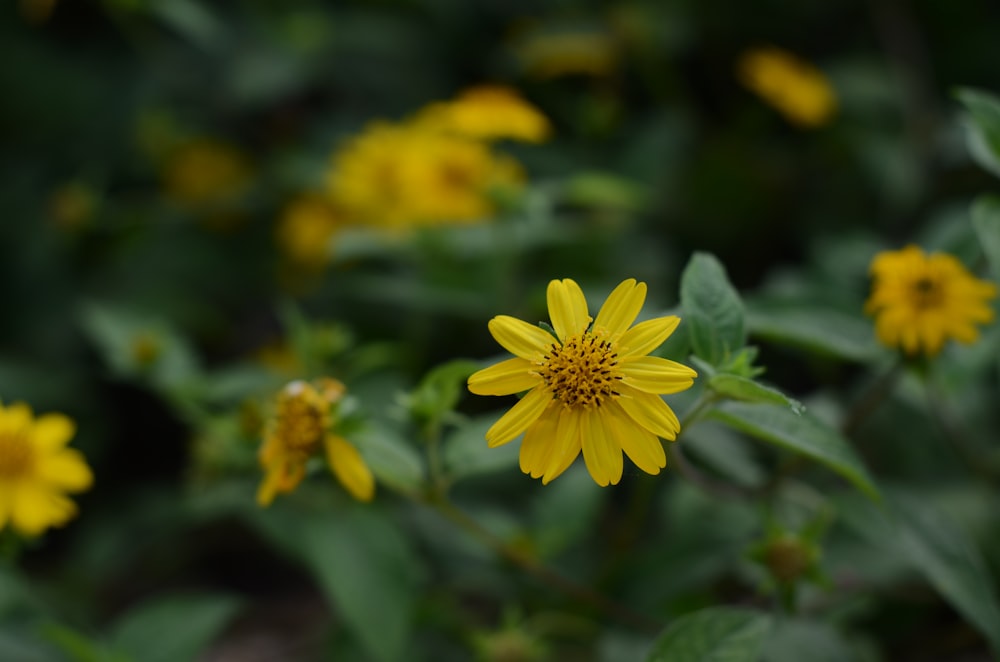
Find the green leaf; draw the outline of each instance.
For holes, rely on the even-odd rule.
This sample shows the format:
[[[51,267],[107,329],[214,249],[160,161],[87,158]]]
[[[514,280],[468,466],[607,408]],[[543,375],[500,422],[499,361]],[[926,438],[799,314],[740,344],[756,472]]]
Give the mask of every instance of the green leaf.
[[[447,474],[455,480],[477,475],[507,470],[518,466],[519,444],[511,443],[495,448],[489,448],[485,440],[485,432],[496,422],[498,415],[492,414],[467,421],[453,431],[444,439],[442,454]]]
[[[866,469],[846,439],[835,430],[807,412],[797,413],[784,406],[735,402],[724,402],[710,412],[709,416],[756,438],[802,454],[823,464],[848,480],[870,497],[879,500],[879,493]]]
[[[407,401],[411,412],[420,421],[439,421],[456,406],[460,398],[466,391],[465,385],[468,377],[480,368],[479,362],[465,359],[458,359],[441,364],[428,372],[408,397]]]
[[[588,472],[578,463],[534,497],[531,506],[531,535],[535,542],[534,549],[541,559],[554,558],[595,529],[601,511],[599,507],[606,502],[608,492],[594,489],[594,484]]]
[[[875,341],[872,324],[868,320],[825,309],[811,309],[807,306],[797,304],[777,309],[763,310],[752,306],[748,316],[749,333],[754,337],[778,344],[783,344],[804,349],[822,355],[850,361],[866,362],[879,355],[879,348]]]
[[[728,280],[724,267],[713,255],[698,252],[694,254],[682,274],[680,292],[683,323],[687,329],[695,354],[715,365],[720,364],[745,345],[744,310],[739,295]]]
[[[112,648],[119,653],[127,655],[136,662],[180,662],[196,660],[205,648],[212,643],[237,614],[240,608],[240,601],[232,596],[203,594],[160,598],[129,610],[115,625],[111,634]]]
[[[1000,99],[989,93],[969,88],[963,88],[956,91],[956,96],[965,106],[969,112],[966,128],[967,145],[974,160],[985,169],[1000,176]]]
[[[844,636],[827,623],[803,620],[784,620],[777,623],[764,648],[763,661],[768,662],[801,662],[805,660],[812,662],[857,662],[861,659]]]
[[[396,430],[387,425],[372,421],[351,435],[350,441],[356,445],[378,482],[385,483],[405,492],[416,492],[423,486],[425,479],[425,471],[422,457]]]
[[[771,618],[765,614],[753,610],[723,607],[717,607],[700,610],[679,619],[670,625],[655,642],[646,662],[754,662],[759,659],[761,648],[772,624]]]
[[[67,657],[75,662],[132,662],[131,658],[121,653],[112,653],[108,651],[103,643],[96,641],[73,629],[59,624],[52,623],[42,626],[42,636],[63,652]]]
[[[0,660],[7,660],[21,662],[66,662],[67,658],[57,650],[36,638],[29,637],[24,626],[9,624],[0,629]]]
[[[901,491],[890,492],[889,503],[897,525],[894,542],[936,589],[988,639],[996,655],[1000,656],[1000,608],[994,583],[981,555],[962,530],[924,499]]]
[[[302,523],[299,533],[300,552],[312,570],[322,589],[335,606],[346,623],[373,657],[384,662],[408,659],[406,653],[412,628],[414,612],[422,571],[407,539],[396,525],[373,507],[351,504],[335,511],[310,514]]]
[[[1000,281],[1000,197],[994,196],[979,196],[972,206],[972,223],[984,253],[990,264],[994,277]]]
[[[764,484],[766,477],[765,472],[757,462],[752,454],[751,441],[727,427],[713,421],[705,421],[684,430],[684,453],[689,453],[717,473],[741,485],[749,487],[758,487]]]
[[[802,411],[802,405],[797,401],[789,398],[779,391],[748,378],[730,374],[715,374],[708,381],[708,386],[718,394],[736,400],[781,405],[788,407],[796,411]]]
[[[642,187],[634,182],[611,173],[594,171],[578,173],[566,181],[561,191],[562,202],[592,208],[609,209],[636,212],[640,211],[648,205],[649,193]]]

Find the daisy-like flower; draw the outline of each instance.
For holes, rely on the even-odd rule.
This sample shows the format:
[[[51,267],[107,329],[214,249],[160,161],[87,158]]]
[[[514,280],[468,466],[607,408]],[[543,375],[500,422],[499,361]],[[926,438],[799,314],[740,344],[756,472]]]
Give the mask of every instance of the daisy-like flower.
[[[829,80],[816,66],[779,47],[754,48],[742,55],[737,66],[739,78],[744,85],[781,113],[792,123],[804,128],[815,128],[827,124],[837,111],[837,97]]]
[[[259,454],[259,461],[266,474],[258,490],[257,499],[260,506],[269,506],[277,494],[292,492],[305,477],[307,463],[310,458],[324,452],[331,471],[350,494],[360,501],[370,501],[374,496],[374,478],[357,449],[346,440],[332,431],[336,421],[334,407],[344,395],[345,387],[338,381],[326,378],[310,383],[299,381],[290,382],[278,395],[275,415],[268,424],[264,442]]]
[[[0,531],[10,524],[23,535],[37,536],[50,527],[63,525],[77,513],[76,505],[65,494],[86,491],[93,483],[93,477],[83,455],[77,450],[66,447],[76,430],[72,420],[62,414],[50,413],[35,418],[30,407],[23,403],[15,403],[7,407],[0,404]]]
[[[415,119],[416,124],[427,129],[452,133],[470,139],[487,141],[510,139],[537,144],[547,139],[551,132],[551,126],[547,118],[535,107],[524,99],[514,89],[496,85],[482,85],[464,90],[455,100],[430,104],[420,111]]]
[[[873,279],[872,293],[865,305],[866,313],[874,316],[876,333],[880,341],[888,347],[900,347],[910,356],[921,352],[931,357],[939,353],[948,338],[970,344],[978,339],[976,324],[990,323],[995,315],[987,302],[997,296],[997,287],[992,283],[976,278],[953,256],[942,253],[927,254],[919,247],[911,245],[897,251],[883,251],[874,257],[870,269]]]
[[[520,469],[547,484],[565,471],[582,451],[589,474],[601,486],[618,483],[623,473],[623,452],[643,471],[656,475],[667,463],[660,437],[673,441],[681,429],[676,415],[660,396],[683,391],[691,386],[697,373],[686,365],[647,354],[665,341],[681,322],[676,315],[656,318],[631,326],[645,301],[646,284],[626,279],[611,294],[592,321],[583,292],[572,279],[550,281],[547,291],[548,307],[554,333],[509,316],[496,316],[489,323],[489,329],[496,341],[516,356],[475,373],[468,380],[469,390],[479,395],[508,395],[527,390],[527,394],[485,433],[490,448],[505,444],[524,433],[520,451]]]

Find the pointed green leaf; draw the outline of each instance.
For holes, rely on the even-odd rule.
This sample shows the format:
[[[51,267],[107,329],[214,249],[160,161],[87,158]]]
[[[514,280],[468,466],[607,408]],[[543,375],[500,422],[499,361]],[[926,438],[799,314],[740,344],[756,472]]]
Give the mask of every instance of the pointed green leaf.
[[[1000,197],[994,196],[981,196],[974,203],[972,209],[972,223],[984,253],[990,264],[994,278],[1000,280]]]
[[[801,409],[801,404],[773,388],[764,385],[752,379],[732,374],[715,374],[708,381],[709,387],[718,394],[735,400],[781,405],[797,410]]]
[[[646,662],[756,662],[759,658],[762,646],[772,624],[771,618],[765,614],[747,609],[719,607],[700,610],[679,619],[670,625],[655,642]]]
[[[860,316],[852,316],[826,309],[811,309],[804,305],[797,304],[781,308],[763,309],[755,306],[751,308],[748,317],[749,332],[754,337],[772,342],[801,348],[819,354],[850,361],[865,362],[878,355],[880,350],[876,342],[871,322]]]
[[[695,354],[715,365],[720,364],[745,345],[744,308],[738,293],[730,283],[723,266],[713,255],[705,253],[695,253],[684,270],[681,280],[680,291],[683,325],[687,330]]]
[[[415,492],[423,486],[425,474],[423,459],[416,449],[411,445],[394,429],[387,425],[372,421],[361,429],[351,434],[350,441],[355,444],[375,476],[378,483],[385,483],[405,492]]]
[[[789,408],[782,406],[736,402],[724,402],[712,411],[709,416],[753,437],[802,454],[823,464],[848,480],[870,497],[877,500],[879,493],[865,467],[846,439],[835,430],[807,412],[796,413]]]
[[[988,92],[967,88],[957,90],[956,95],[969,112],[966,128],[967,144],[974,160],[982,167],[1000,176],[1000,98]]]
[[[198,658],[203,650],[212,643],[237,614],[240,608],[240,601],[230,595],[195,595],[162,597],[130,610],[115,625],[111,634],[111,646],[116,652],[127,655],[136,662],[171,662],[192,661]]]

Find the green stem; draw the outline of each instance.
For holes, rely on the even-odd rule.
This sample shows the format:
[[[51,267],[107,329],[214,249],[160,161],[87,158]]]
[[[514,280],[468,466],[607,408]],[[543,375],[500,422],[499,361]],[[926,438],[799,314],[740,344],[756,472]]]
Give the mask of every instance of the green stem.
[[[545,565],[534,556],[509,544],[482,526],[444,497],[432,498],[424,501],[449,520],[491,549],[498,555],[517,566],[543,583],[579,602],[587,604],[620,622],[636,629],[657,633],[662,627],[662,623],[645,616],[593,589],[568,578]]]
[[[852,435],[858,428],[878,407],[890,393],[899,375],[904,364],[903,358],[899,358],[891,365],[889,369],[868,386],[861,396],[849,410],[841,425],[841,430],[846,437]]]

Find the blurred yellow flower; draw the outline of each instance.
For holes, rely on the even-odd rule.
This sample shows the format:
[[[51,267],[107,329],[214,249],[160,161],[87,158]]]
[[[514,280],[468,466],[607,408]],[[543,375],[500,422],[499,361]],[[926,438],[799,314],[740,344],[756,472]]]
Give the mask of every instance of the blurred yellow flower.
[[[942,253],[927,254],[919,247],[911,245],[897,251],[883,251],[876,255],[871,264],[870,271],[873,278],[872,293],[865,305],[866,313],[875,316],[876,335],[887,347],[901,347],[908,355],[923,353],[931,357],[939,352],[950,337],[962,343],[972,343],[978,339],[976,324],[990,323],[995,315],[987,302],[997,295],[997,285],[974,277],[954,256]]]
[[[46,414],[35,418],[29,406],[23,403],[15,403],[7,407],[0,403],[0,531],[9,524],[23,535],[36,536],[49,527],[63,525],[77,513],[77,506],[64,494],[85,491],[92,485],[93,477],[84,457],[78,450],[66,448],[75,431],[75,425],[67,416],[55,413]]]
[[[334,407],[343,397],[346,388],[338,381],[326,378],[311,382],[297,381],[291,382],[278,394],[275,414],[267,425],[264,442],[259,453],[259,461],[266,474],[257,494],[257,500],[260,506],[270,505],[277,494],[293,491],[304,478],[307,460],[324,452],[328,465],[338,480],[353,497],[362,501],[370,501],[374,496],[375,485],[373,476],[357,449],[345,439],[334,432],[336,420]]]
[[[309,269],[320,269],[328,262],[331,238],[344,223],[328,200],[318,195],[304,194],[292,201],[283,212],[276,229],[278,243],[283,252],[295,263]]]
[[[681,428],[676,415],[659,395],[680,392],[692,386],[696,371],[679,363],[646,355],[669,337],[681,320],[675,316],[655,318],[631,327],[645,300],[646,284],[626,279],[610,294],[594,320],[590,317],[583,292],[572,279],[550,281],[546,294],[554,333],[509,316],[495,316],[488,325],[492,336],[516,357],[476,372],[468,380],[469,391],[482,395],[508,395],[527,390],[527,394],[485,433],[489,447],[501,446],[524,433],[520,451],[520,469],[547,484],[567,469],[582,451],[589,474],[598,485],[617,484],[623,473],[622,451],[643,471],[656,475],[667,463],[660,437],[674,441]]]
[[[523,179],[522,171],[515,161],[496,154],[484,143],[423,128],[418,124],[392,124],[381,122],[371,125],[361,134],[348,141],[333,157],[333,165],[327,180],[330,197],[336,207],[344,211],[349,223],[399,229],[417,226],[479,221],[496,213],[492,195],[499,190],[519,188]]]
[[[93,188],[80,181],[74,181],[61,186],[52,193],[49,199],[49,214],[59,228],[68,231],[83,228],[92,221],[99,206],[99,198]]]
[[[482,85],[465,90],[455,100],[430,104],[419,112],[414,121],[422,128],[441,131],[472,139],[488,141],[503,139],[511,139],[538,144],[548,138],[551,132],[551,127],[546,117],[535,107],[522,98],[515,90],[501,86]]]
[[[188,141],[173,150],[168,157],[163,174],[164,187],[167,196],[177,204],[190,210],[201,211],[210,210],[232,202],[247,190],[250,183],[251,169],[246,156],[233,146],[212,139],[200,138]]]
[[[739,78],[744,85],[781,113],[791,122],[804,128],[813,128],[826,125],[837,111],[837,99],[832,86],[827,78],[818,68],[787,51],[774,47],[765,47],[747,51],[740,57],[737,67]]]
[[[37,25],[47,22],[52,16],[57,4],[57,0],[20,0],[19,5],[20,12],[23,18],[29,23]]]

